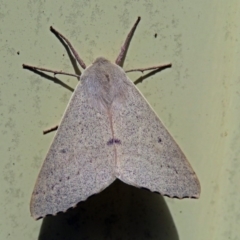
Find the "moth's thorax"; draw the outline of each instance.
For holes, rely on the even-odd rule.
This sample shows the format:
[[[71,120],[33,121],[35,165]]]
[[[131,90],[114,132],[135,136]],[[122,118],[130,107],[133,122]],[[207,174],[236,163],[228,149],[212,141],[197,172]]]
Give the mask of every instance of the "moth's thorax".
[[[124,99],[126,99],[127,89],[129,82],[124,71],[118,66],[105,59],[106,58],[98,57],[93,63],[93,64],[86,69],[81,77],[81,81],[88,98],[92,103],[92,105],[100,110],[106,109],[110,109],[113,103],[121,104],[124,103]]]

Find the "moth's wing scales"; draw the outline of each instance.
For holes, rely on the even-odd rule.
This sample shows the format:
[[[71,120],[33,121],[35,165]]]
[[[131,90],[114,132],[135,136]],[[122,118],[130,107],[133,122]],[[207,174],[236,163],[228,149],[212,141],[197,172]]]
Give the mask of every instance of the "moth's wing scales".
[[[113,173],[114,167],[113,148],[106,147],[107,141],[112,138],[112,135],[109,122],[109,118],[105,114],[97,113],[86,96],[86,92],[83,88],[83,86],[79,84],[76,89],[67,108],[60,125],[42,167],[35,185],[31,200],[30,208],[32,216],[36,219],[49,215],[54,215],[61,211],[65,211],[74,206],[79,202],[87,199],[90,195],[95,194],[101,191],[113,182],[116,178]]]
[[[117,154],[117,177],[128,184],[149,189],[154,192],[158,192],[163,195],[171,197],[183,198],[185,197],[198,198],[200,193],[200,184],[196,175],[182,151],[145,99],[142,95],[132,83],[128,84],[127,98],[124,105],[120,105],[116,101],[113,105],[113,124],[115,137],[121,141],[121,144],[116,144]]]

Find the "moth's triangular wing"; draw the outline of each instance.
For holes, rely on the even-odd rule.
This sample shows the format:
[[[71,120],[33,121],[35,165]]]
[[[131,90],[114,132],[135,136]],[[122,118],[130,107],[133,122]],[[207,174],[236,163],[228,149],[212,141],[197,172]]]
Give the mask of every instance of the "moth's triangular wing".
[[[183,198],[187,197],[194,198],[198,198],[200,193],[200,184],[196,175],[180,148],[141,94],[132,83],[129,83],[127,93],[127,100],[121,108],[119,104],[114,103],[112,110],[112,115],[113,127],[115,138],[120,140],[122,144],[116,144],[117,154],[117,177],[124,182],[139,187],[147,188],[154,192],[158,192],[163,195],[171,197]]]
[[[79,84],[76,89],[67,108],[53,142],[50,148],[36,182],[31,201],[30,208],[32,216],[36,219],[49,215],[54,215],[61,211],[65,211],[74,206],[79,202],[87,199],[90,195],[98,193],[112,183],[116,178],[114,175],[114,157],[113,148],[106,148],[106,144],[112,136],[109,119],[106,114],[97,113],[95,109],[90,105],[82,85]]]

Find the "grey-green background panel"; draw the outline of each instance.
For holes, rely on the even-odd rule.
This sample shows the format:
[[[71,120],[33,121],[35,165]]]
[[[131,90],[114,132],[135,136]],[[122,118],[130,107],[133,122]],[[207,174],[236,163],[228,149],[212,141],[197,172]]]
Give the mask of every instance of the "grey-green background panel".
[[[61,1],[1,1],[0,18],[0,51],[1,55],[0,74],[0,215],[0,240],[61,239],[167,239],[202,240],[211,239],[222,240],[229,239],[234,240],[239,238],[240,208],[239,184],[240,180],[239,146],[240,122],[240,14],[240,1],[115,1],[83,1],[77,0]],[[91,198],[66,214],[35,221],[30,217],[29,202],[36,178],[54,135],[53,133],[43,136],[41,131],[58,123],[66,107],[72,91],[46,78],[22,69],[22,63],[26,63],[70,72],[74,72],[66,50],[49,30],[51,24],[68,37],[88,66],[97,56],[103,56],[114,62],[127,33],[138,16],[142,18],[129,49],[124,68],[146,67],[162,63],[172,62],[173,67],[157,74],[137,85],[183,150],[199,178],[202,190],[200,200],[184,200],[170,199],[116,182],[102,193]],[[61,80],[73,89],[77,83],[75,78],[61,76]],[[128,76],[134,81],[142,74],[129,72]]]

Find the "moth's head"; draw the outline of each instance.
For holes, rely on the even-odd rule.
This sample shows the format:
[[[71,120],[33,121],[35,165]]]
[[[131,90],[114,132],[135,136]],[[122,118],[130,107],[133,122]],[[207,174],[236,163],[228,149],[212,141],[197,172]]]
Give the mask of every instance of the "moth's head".
[[[97,58],[96,58],[92,64],[95,65],[101,66],[108,65],[110,63],[111,65],[111,62],[105,58],[103,57],[99,57]]]
[[[125,95],[127,94],[127,88],[130,82],[127,77],[123,69],[114,63],[112,63],[108,60],[102,57],[98,57],[89,67],[87,67],[84,71],[80,79],[84,90],[87,95],[89,100],[93,106],[97,109],[102,109],[109,110],[113,102],[122,102],[126,99]]]
[[[113,74],[117,74],[117,72],[121,71],[122,73],[123,69],[114,63],[113,63],[107,59],[103,57],[99,57],[95,59],[91,66],[88,67],[91,67],[92,65],[93,69],[97,69],[102,73],[109,73],[109,75]]]
[[[95,59],[95,60],[92,64],[85,69],[81,77],[81,79],[83,82],[87,80],[94,79],[95,83],[97,81],[101,82],[101,84],[106,85],[111,85],[114,83],[116,84],[117,81],[121,81],[125,76],[125,73],[123,69],[114,63],[110,62],[110,61],[103,57],[99,57]]]

